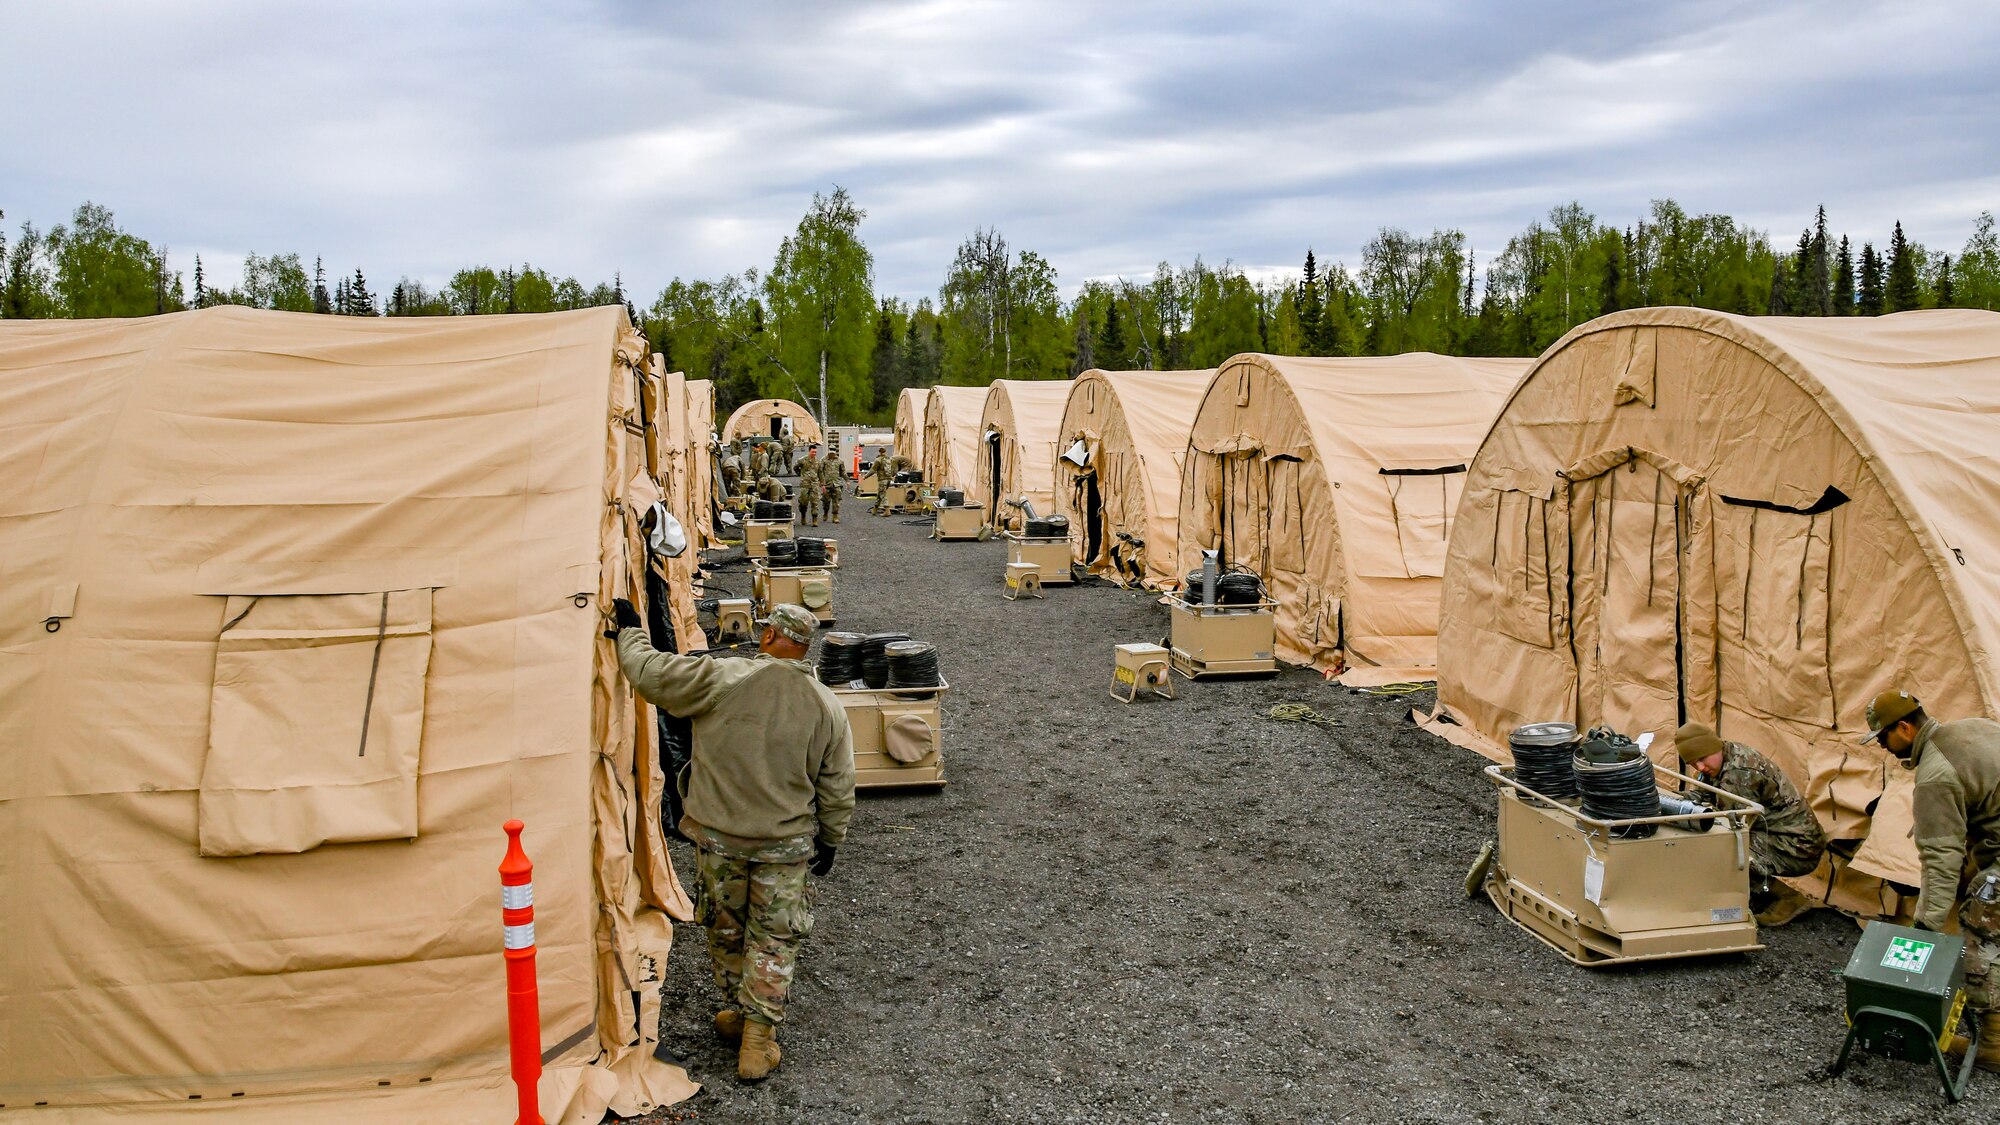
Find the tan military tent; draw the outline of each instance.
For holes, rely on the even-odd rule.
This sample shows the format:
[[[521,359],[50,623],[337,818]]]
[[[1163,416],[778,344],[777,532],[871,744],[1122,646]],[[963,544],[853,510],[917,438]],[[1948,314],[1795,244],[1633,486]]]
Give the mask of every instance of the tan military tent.
[[[1217,371],[1194,422],[1181,490],[1178,556],[1190,570],[1200,562],[1202,550],[1221,548],[1223,564],[1258,572],[1277,603],[1277,655],[1285,661],[1345,672],[1349,683],[1430,678],[1435,667],[1438,600],[1446,542],[1467,464],[1500,401],[1530,361],[1461,358],[1414,353],[1389,357],[1299,358],[1249,354],[1233,357]]]
[[[1867,841],[1851,864],[1821,870],[1817,890],[1836,873],[1835,904],[1863,913],[1894,913],[1896,901],[1876,878],[1916,884],[1907,776],[1878,748],[1856,744],[1868,699],[1885,688],[1908,688],[1939,718],[1996,714],[1995,646],[2000,631],[2000,401],[2000,313],[1965,311],[1910,312],[1879,318],[1749,318],[1680,307],[1617,313],[1578,327],[1547,351],[1509,400],[1472,463],[1448,564],[1441,634],[1440,699],[1444,712],[1491,752],[1522,721],[1557,718],[1667,736],[1682,719],[1700,720],[1773,756],[1795,777],[1834,838]]]
[[[708,380],[687,380],[686,385],[688,400],[688,446],[690,454],[690,494],[689,507],[694,516],[694,524],[689,528],[691,549],[702,549],[714,545],[714,516],[717,466],[715,462],[713,441],[715,434],[713,382]]]
[[[807,408],[794,401],[783,399],[759,399],[743,404],[730,415],[722,431],[722,441],[733,441],[739,438],[760,436],[779,437],[788,423],[791,432],[799,442],[818,442],[823,440],[821,427]]]
[[[967,498],[985,505],[989,521],[996,526],[1019,528],[1022,512],[1006,505],[1007,500],[1025,496],[1042,516],[1054,514],[1054,451],[1072,380],[996,380],[989,386],[981,414],[973,483]]]
[[[947,487],[970,491],[974,483],[980,431],[979,423],[988,388],[938,385],[933,388],[926,410],[923,439],[923,472],[925,480],[939,487]]]
[[[896,453],[908,459],[911,465],[920,467],[925,463],[923,439],[925,418],[932,388],[904,388],[899,395],[894,427]]]
[[[1059,430],[1054,498],[1056,512],[1069,518],[1075,561],[1098,573],[1160,589],[1179,585],[1177,535],[1182,465],[1194,419],[1214,369],[1195,371],[1086,371],[1073,383]]]
[[[692,588],[700,544],[696,523],[693,439],[691,404],[684,373],[665,371],[663,357],[654,354],[651,359],[658,390],[654,403],[655,425],[647,440],[654,447],[649,458],[664,494],[661,506],[675,517],[686,537],[686,548],[679,556],[656,555],[668,595],[668,604],[679,648],[689,651],[706,646],[700,634]]]
[[[622,307],[533,316],[371,319],[221,308],[125,321],[0,321],[0,958],[0,1106],[49,1105],[38,1121],[152,1120],[193,1111],[239,1121],[332,1122],[511,1121],[498,867],[506,819],[523,819],[534,872],[546,1118],[565,1122],[636,1113],[692,1092],[683,1072],[653,1059],[670,922],[692,914],[662,843],[655,721],[624,684],[604,629],[608,599],[642,589],[641,516],[660,494],[647,462],[654,381]]]

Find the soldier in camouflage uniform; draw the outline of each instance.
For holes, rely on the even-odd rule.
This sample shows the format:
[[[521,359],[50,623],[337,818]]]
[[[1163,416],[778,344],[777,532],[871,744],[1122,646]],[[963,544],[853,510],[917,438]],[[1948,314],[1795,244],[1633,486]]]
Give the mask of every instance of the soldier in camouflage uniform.
[[[824,466],[818,453],[818,443],[810,443],[798,476],[798,491],[801,507],[800,516],[808,526],[816,526],[819,521],[821,502],[819,478]]]
[[[1921,929],[1943,930],[1956,906],[1965,948],[1967,1010],[1981,1029],[1975,1067],[2000,1072],[2000,981],[1992,976],[2000,967],[2000,724],[1980,717],[1942,723],[1929,717],[1917,699],[1906,692],[1892,691],[1876,696],[1866,711],[1869,736],[1914,771],[1914,838],[1922,866],[1922,880],[1913,923]],[[1949,1050],[1961,1055],[1970,1048],[1969,1036],[1955,1036]]]
[[[831,522],[838,523],[841,496],[844,490],[844,478],[839,457],[838,440],[832,444],[828,454],[822,461],[818,479],[823,508]]]
[[[780,455],[778,473],[785,475],[792,475],[794,468],[794,456],[796,448],[795,440],[789,431],[781,437],[779,444]]]
[[[621,599],[613,604],[620,666],[638,694],[670,714],[691,719],[692,759],[675,783],[686,799],[680,830],[698,846],[697,920],[707,928],[713,975],[727,1005],[714,1016],[718,1034],[739,1044],[737,1076],[752,1081],[766,1077],[781,1061],[776,1032],[785,1014],[801,944],[813,929],[813,885],[807,876],[826,877],[846,833],[855,798],[852,738],[843,707],[803,661],[818,621],[805,607],[784,603],[773,607],[755,659],[713,659],[654,651],[633,605]]]
[[[768,501],[786,501],[789,496],[785,486],[769,475],[765,475],[758,478],[755,497]]]
[[[1677,730],[1675,748],[1682,763],[1693,768],[1704,783],[1763,806],[1765,812],[1752,823],[1749,839],[1751,885],[1759,925],[1780,926],[1813,907],[1813,902],[1780,880],[1811,874],[1819,865],[1829,843],[1824,831],[1794,783],[1768,758],[1744,744],[1724,741],[1708,726],[1690,722]]]
[[[724,485],[726,496],[733,496],[742,491],[744,476],[742,463],[734,452],[726,451],[721,456],[719,463]]]
[[[764,444],[752,442],[748,444],[747,467],[751,479],[757,479],[768,474],[768,464]]]

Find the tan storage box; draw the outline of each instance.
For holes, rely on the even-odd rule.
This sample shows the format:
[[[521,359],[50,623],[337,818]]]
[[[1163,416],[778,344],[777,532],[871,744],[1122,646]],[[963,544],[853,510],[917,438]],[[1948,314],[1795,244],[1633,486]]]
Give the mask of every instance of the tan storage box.
[[[1204,606],[1172,595],[1168,597],[1171,624],[1170,639],[1174,669],[1188,678],[1271,675],[1279,670],[1274,655],[1276,602],[1264,601],[1252,605]]]
[[[747,556],[754,559],[767,557],[766,542],[771,539],[789,539],[794,537],[794,520],[768,520],[750,519],[745,521],[745,546]]]
[[[786,603],[802,605],[814,612],[823,626],[835,621],[833,599],[833,567],[796,567],[774,568],[757,561],[752,568],[752,599],[756,604],[760,617],[767,616],[772,605]]]
[[[1012,533],[1004,533],[1008,544],[1008,564],[1032,564],[1038,568],[1043,586],[1074,584],[1075,579],[1071,568],[1071,546],[1068,538],[1030,538]]]
[[[857,789],[899,787],[942,787],[946,782],[942,749],[941,697],[949,685],[930,688],[893,690],[857,688],[833,688],[845,709],[851,728],[855,760]]]
[[[1679,779],[1707,792],[1720,809],[1701,818],[1716,822],[1707,832],[1691,831],[1664,817],[1655,834],[1643,839],[1614,839],[1608,826],[1634,823],[1584,821],[1574,799],[1557,802],[1530,791],[1511,778],[1511,767],[1491,766],[1485,772],[1499,788],[1497,848],[1484,877],[1484,890],[1504,915],[1578,965],[1595,965],[1763,949],[1749,905],[1748,825],[1760,807],[1656,766],[1656,778]]]
[[[936,507],[936,521],[933,534],[939,541],[958,541],[979,539],[985,526],[983,505],[968,504],[952,507]]]
[[[888,486],[887,495],[883,502],[886,509],[892,512],[902,514],[923,512],[931,509],[931,498],[928,487],[920,483],[914,484],[892,484]]]

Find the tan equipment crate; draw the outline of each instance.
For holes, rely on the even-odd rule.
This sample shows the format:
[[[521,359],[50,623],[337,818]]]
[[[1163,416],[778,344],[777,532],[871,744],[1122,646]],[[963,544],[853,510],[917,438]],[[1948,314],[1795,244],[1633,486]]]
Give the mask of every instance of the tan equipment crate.
[[[1040,581],[1043,586],[1074,584],[1075,579],[1071,566],[1072,548],[1068,537],[1030,537],[1006,531],[1003,535],[1008,545],[1008,564],[1032,564],[1038,568]]]
[[[772,567],[762,560],[751,564],[752,598],[760,617],[767,617],[773,605],[787,603],[801,605],[812,611],[823,626],[835,621],[833,595],[834,579],[833,566],[792,567]]]
[[[792,519],[776,520],[751,518],[744,521],[746,555],[752,559],[764,558],[769,555],[764,544],[771,539],[794,539],[794,523]]]
[[[927,487],[920,483],[890,483],[881,505],[889,512],[903,514],[927,512],[931,510],[932,499]]]
[[[1497,846],[1474,867],[1467,894],[1482,888],[1502,914],[1575,964],[1586,966],[1762,950],[1749,902],[1749,826],[1763,807],[1654,763],[1656,784],[1678,782],[1703,792],[1717,808],[1705,813],[1605,821],[1583,817],[1578,799],[1550,799],[1514,780],[1512,766],[1489,766],[1484,772],[1499,790]],[[1616,838],[1612,830],[1639,824],[1657,824],[1654,835],[1644,838]],[[1700,821],[1713,823],[1707,832],[1682,827]]]
[[[948,687],[946,683],[935,687],[894,689],[832,688],[847,713],[853,741],[857,789],[900,787],[942,787],[946,782],[942,749],[941,698]],[[929,738],[928,750],[905,762],[890,750],[895,749],[904,757],[910,757]]]
[[[1211,606],[1189,601],[1179,595],[1168,595],[1166,600],[1170,610],[1170,643],[1173,668],[1189,679],[1212,677],[1273,675],[1279,670],[1274,655],[1276,602],[1265,600],[1249,604]]]
[[[935,509],[936,516],[933,537],[941,541],[959,541],[980,539],[985,528],[983,505],[967,504],[956,506],[940,506]]]

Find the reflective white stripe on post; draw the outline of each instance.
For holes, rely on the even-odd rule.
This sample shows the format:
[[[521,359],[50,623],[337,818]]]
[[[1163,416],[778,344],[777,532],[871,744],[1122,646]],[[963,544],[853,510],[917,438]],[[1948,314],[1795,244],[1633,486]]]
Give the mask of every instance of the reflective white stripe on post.
[[[534,923],[530,922],[524,925],[503,927],[504,948],[512,950],[529,948],[535,945]]]
[[[516,886],[503,885],[502,889],[503,909],[512,910],[527,908],[533,906],[533,883]]]

